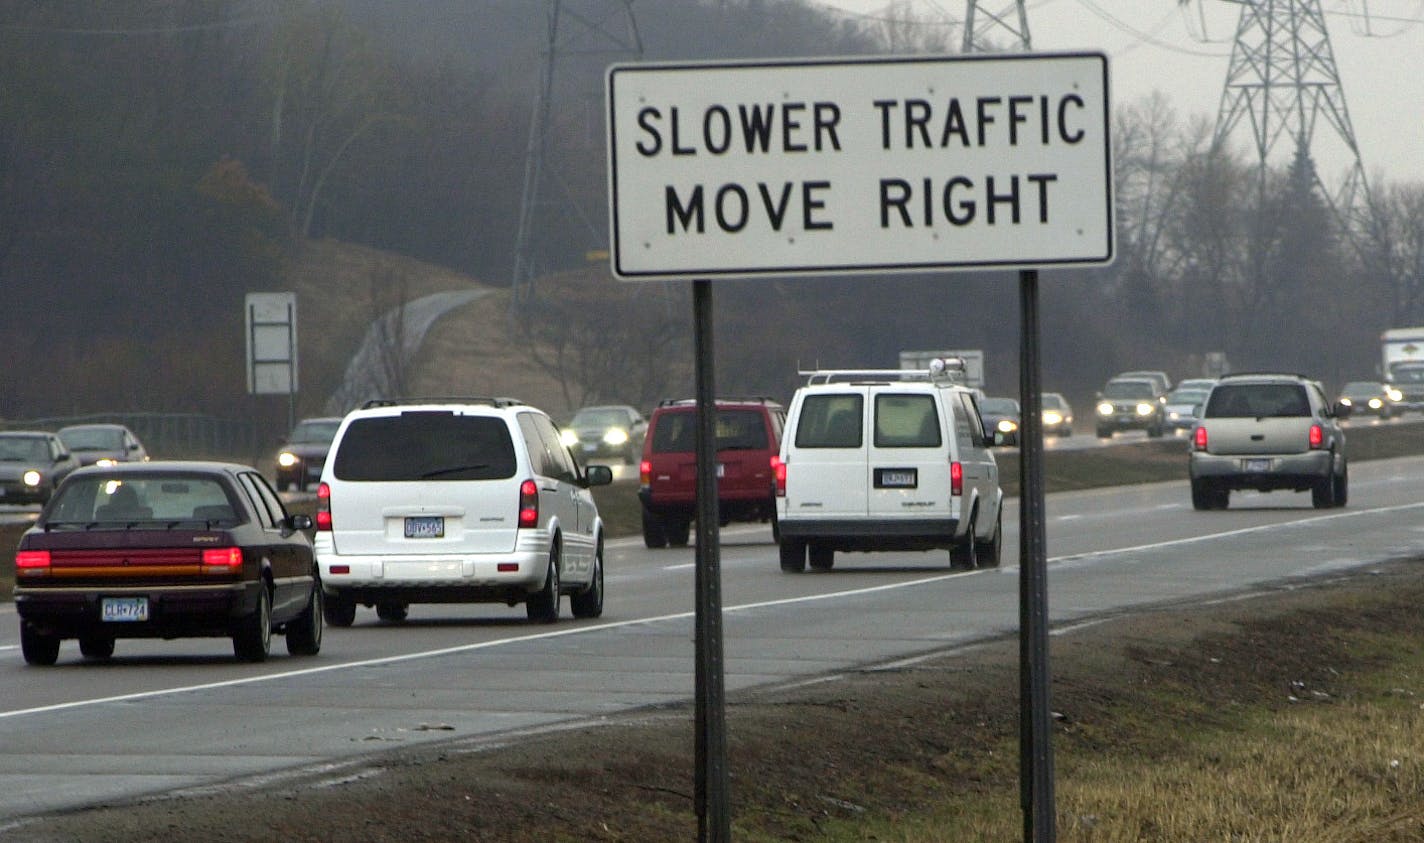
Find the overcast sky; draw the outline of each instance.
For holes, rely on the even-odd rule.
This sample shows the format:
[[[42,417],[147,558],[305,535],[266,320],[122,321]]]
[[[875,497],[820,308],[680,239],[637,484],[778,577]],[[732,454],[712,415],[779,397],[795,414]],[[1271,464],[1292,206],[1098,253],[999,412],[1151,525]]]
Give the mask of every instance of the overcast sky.
[[[1027,6],[1032,45],[1037,50],[1096,49],[1109,55],[1113,106],[1142,98],[1155,89],[1164,92],[1184,117],[1196,113],[1216,121],[1241,4],[1224,0],[1195,0],[1183,8],[1174,0],[1029,0]],[[1424,183],[1424,0],[1321,0],[1362,163],[1372,184],[1381,180]],[[1323,179],[1333,185],[1351,161],[1337,133],[1322,123],[1317,129],[1314,151]],[[960,22],[967,8],[967,0],[896,0],[910,5],[917,17]],[[893,0],[809,0],[825,8],[874,17]],[[979,9],[1000,12],[1014,7],[1011,0],[979,0]],[[1250,136],[1242,131],[1232,139],[1246,145]]]

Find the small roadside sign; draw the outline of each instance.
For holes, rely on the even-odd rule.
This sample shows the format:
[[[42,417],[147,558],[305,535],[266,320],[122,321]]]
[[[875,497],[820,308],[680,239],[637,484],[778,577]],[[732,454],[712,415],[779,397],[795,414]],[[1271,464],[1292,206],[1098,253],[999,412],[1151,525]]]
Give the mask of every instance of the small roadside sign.
[[[1038,53],[1017,55],[626,64],[611,66],[607,79],[611,267],[621,279],[693,278],[1106,264],[1113,258],[1113,209],[1110,155],[1107,58],[1099,53]]]

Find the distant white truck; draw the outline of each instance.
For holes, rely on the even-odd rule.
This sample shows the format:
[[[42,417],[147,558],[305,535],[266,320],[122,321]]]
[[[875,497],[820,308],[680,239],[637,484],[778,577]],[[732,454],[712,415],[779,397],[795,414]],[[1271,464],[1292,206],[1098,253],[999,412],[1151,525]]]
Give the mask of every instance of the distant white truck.
[[[1386,329],[1381,336],[1382,364],[1381,373],[1386,383],[1389,397],[1396,411],[1415,410],[1424,410],[1424,327]]]

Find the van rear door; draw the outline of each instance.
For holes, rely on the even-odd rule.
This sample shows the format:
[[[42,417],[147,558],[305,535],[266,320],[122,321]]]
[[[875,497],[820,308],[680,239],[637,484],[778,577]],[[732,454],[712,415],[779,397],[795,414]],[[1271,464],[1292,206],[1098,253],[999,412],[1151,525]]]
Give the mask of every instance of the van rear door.
[[[871,393],[871,433],[869,440],[868,475],[860,484],[869,491],[869,516],[877,519],[916,518],[951,518],[951,497],[949,432],[936,394],[924,390],[906,391],[882,386]]]
[[[794,413],[797,423],[788,452],[785,510],[789,518],[815,519],[865,515],[868,510],[868,493],[865,478],[868,462],[868,445],[865,437],[868,387],[848,385],[843,389],[802,393],[800,410]]]

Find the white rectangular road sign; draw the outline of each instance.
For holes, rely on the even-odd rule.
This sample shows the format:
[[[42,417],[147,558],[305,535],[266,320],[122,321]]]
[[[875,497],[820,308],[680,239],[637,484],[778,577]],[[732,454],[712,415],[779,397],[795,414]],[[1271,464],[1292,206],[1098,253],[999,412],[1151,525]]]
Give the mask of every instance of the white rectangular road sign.
[[[1113,209],[1110,154],[1107,58],[1100,53],[1040,54],[614,65],[607,74],[612,272],[622,279],[686,278],[1102,264],[1113,258]]]
[[[297,391],[296,294],[289,292],[277,293],[249,293],[246,297],[246,335],[248,392],[255,394],[289,394]]]

